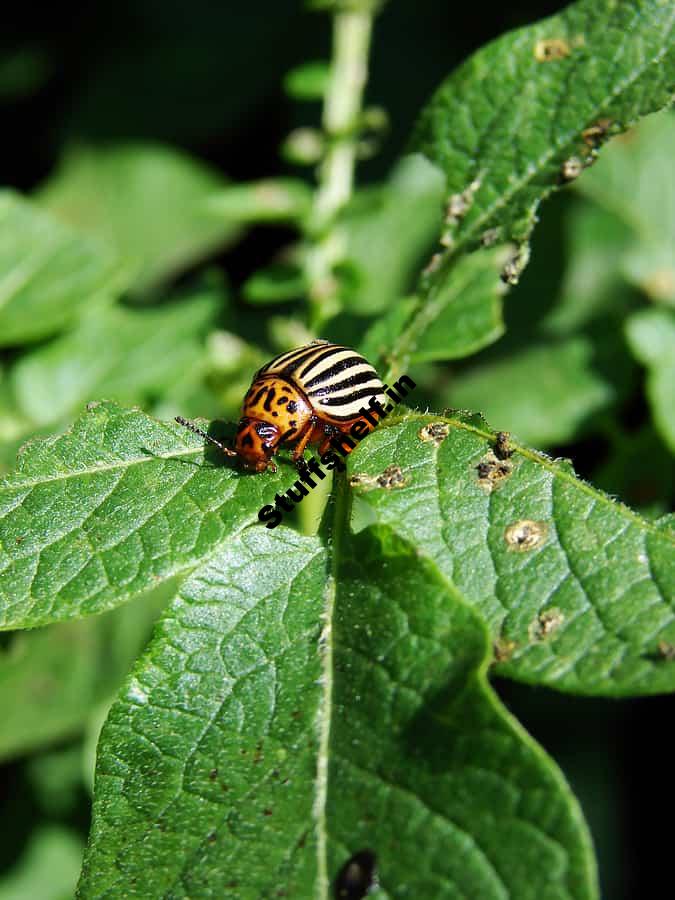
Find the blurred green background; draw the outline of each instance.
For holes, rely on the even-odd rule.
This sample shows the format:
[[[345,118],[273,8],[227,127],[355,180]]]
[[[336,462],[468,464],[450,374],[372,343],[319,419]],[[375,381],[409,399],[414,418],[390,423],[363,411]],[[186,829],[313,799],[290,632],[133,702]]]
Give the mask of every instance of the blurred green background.
[[[0,320],[0,473],[12,466],[18,447],[32,436],[63,430],[89,400],[104,397],[137,404],[166,419],[175,414],[234,417],[253,370],[273,352],[303,335],[298,303],[258,307],[252,274],[282,259],[295,234],[288,216],[231,185],[269,177],[313,177],[284,161],[279,149],[293,129],[318,125],[320,105],[287,96],[283,78],[300,64],[329,57],[330,19],[290,0],[254,5],[137,0],[14,10],[0,33],[1,184],[25,193],[33,206],[13,200],[6,215],[0,202],[0,267],[27,246],[38,251],[46,228],[35,209],[79,228],[89,241],[82,262],[81,305],[54,288],[54,269],[47,270],[27,300],[39,310],[29,330],[21,318]],[[653,518],[673,509],[675,437],[675,117],[662,113],[605,149],[598,164],[542,207],[530,264],[520,284],[505,299],[506,334],[488,349],[451,365],[419,367],[420,405],[479,408],[492,424],[555,456],[571,457],[579,474]],[[0,899],[71,897],[87,830],[95,741],[110,698],[146,638],[166,596],[149,596],[108,618],[22,635],[0,634]],[[669,883],[669,834],[652,810],[669,808],[675,795],[667,738],[674,704],[670,697],[618,702],[572,698],[508,683],[496,685],[505,702],[559,762],[581,800],[597,845],[605,898],[644,896],[647,883]],[[358,166],[359,184],[372,186],[386,179],[405,147],[416,113],[442,78],[467,55],[501,32],[557,11],[565,4],[534,2],[464,8],[438,0],[392,0],[377,22],[367,100],[386,109],[390,126],[376,154]],[[357,198],[354,214],[354,263],[364,263],[373,321],[389,295],[412,289],[414,272],[435,242],[438,196],[414,183],[404,201],[372,187]],[[349,310],[325,337],[356,341],[364,331],[363,310]],[[307,198],[295,185],[283,202],[303,204]],[[55,236],[60,254],[75,253],[65,236]]]

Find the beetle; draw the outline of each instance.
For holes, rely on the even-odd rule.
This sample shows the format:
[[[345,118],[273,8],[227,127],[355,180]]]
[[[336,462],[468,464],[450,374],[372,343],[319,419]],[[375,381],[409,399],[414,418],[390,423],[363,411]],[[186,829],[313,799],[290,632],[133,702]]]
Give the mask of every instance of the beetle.
[[[226,455],[238,458],[248,471],[261,472],[269,468],[276,471],[272,458],[283,444],[295,444],[292,460],[302,466],[304,451],[308,445],[319,444],[319,454],[326,452],[332,438],[340,434],[347,434],[356,422],[372,422],[364,414],[363,406],[368,398],[375,398],[373,406],[386,404],[385,388],[375,370],[365,358],[349,347],[322,340],[316,340],[278,355],[256,372],[244,400],[233,449],[228,448],[182,417],[176,417],[176,421],[218,446]]]

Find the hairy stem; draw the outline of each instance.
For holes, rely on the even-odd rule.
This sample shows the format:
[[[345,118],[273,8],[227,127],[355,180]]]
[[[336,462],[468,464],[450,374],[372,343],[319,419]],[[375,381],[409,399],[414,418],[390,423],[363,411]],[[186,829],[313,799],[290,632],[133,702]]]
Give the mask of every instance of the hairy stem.
[[[337,216],[352,195],[358,133],[358,122],[366,80],[373,14],[371,10],[351,10],[337,13],[334,20],[333,55],[330,77],[324,101],[323,122],[328,148],[319,172],[319,182],[311,217],[311,231],[315,236],[315,242],[307,254],[306,271],[309,284],[310,326],[317,332],[326,320],[339,311],[338,285],[334,275],[334,266],[344,258],[346,241],[343,229],[336,223]]]

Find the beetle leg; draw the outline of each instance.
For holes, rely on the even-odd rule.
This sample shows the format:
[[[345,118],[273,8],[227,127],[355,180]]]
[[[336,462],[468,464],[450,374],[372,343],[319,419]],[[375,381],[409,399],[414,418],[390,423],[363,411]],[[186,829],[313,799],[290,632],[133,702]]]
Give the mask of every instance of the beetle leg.
[[[314,427],[314,424],[311,420],[307,425],[305,429],[301,434],[292,454],[292,459],[294,463],[297,463],[303,456],[305,450],[311,438]]]
[[[337,426],[329,424],[324,424],[324,436],[318,449],[318,452],[320,456],[331,449],[331,439],[341,433],[348,434],[348,432],[342,432]]]

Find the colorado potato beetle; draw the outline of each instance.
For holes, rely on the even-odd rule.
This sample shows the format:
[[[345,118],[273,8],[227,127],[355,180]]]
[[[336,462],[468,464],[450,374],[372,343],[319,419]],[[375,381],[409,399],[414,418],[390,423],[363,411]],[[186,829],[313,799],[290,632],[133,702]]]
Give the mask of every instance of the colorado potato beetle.
[[[375,370],[361,355],[351,348],[322,340],[317,340],[278,355],[257,372],[243,401],[242,414],[237,428],[234,449],[228,448],[182,417],[175,417],[178,421],[220,448],[227,456],[236,456],[246,469],[257,472],[276,468],[271,459],[283,444],[295,444],[292,458],[297,464],[301,461],[306,447],[311,444],[319,444],[319,454],[325,453],[335,435],[346,434],[360,421],[368,430],[374,419],[363,407],[370,401],[375,410],[387,403],[386,390]]]

